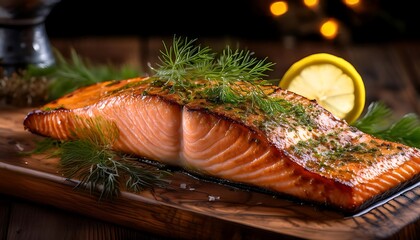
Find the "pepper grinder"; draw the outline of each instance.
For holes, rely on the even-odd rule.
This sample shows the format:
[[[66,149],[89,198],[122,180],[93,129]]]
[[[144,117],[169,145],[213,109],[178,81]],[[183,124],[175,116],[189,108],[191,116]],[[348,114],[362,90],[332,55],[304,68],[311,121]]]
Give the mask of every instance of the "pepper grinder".
[[[51,46],[45,28],[45,20],[51,10],[60,0],[0,0],[0,66],[3,70],[3,75],[9,75],[20,69],[24,69],[30,65],[43,68],[49,67],[55,64],[55,60]]]

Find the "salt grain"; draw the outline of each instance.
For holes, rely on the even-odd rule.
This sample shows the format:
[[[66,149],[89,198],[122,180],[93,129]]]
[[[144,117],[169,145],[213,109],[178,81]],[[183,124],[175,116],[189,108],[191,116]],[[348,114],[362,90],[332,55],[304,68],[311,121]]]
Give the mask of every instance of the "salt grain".
[[[209,201],[215,201],[220,199],[220,196],[213,196],[209,195],[208,197]]]
[[[18,143],[16,144],[15,145],[19,151],[23,151],[24,149],[24,147]]]

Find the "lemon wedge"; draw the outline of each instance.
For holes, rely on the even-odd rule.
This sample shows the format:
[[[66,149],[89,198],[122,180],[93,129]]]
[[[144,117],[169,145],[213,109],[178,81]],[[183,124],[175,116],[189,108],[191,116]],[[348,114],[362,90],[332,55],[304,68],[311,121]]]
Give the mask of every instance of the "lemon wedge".
[[[308,56],[294,63],[286,72],[280,81],[279,86],[283,89],[289,90],[312,100],[316,100],[320,105],[337,117],[346,120],[349,124],[358,119],[363,111],[365,103],[365,89],[363,81],[360,75],[352,64],[342,58],[326,53],[317,53]]]

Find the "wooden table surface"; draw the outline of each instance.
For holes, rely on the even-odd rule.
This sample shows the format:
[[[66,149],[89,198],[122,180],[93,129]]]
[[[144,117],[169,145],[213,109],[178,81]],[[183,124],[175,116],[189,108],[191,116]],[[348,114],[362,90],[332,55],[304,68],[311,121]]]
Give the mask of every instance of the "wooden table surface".
[[[353,64],[359,72],[364,80],[367,93],[367,105],[371,102],[380,100],[386,104],[399,116],[412,112],[420,115],[420,42],[399,42],[342,46],[318,42],[297,42],[291,43],[287,41],[251,41],[244,39],[217,38],[219,39],[199,39],[200,43],[217,51],[222,49],[227,45],[235,46],[255,52],[256,56],[262,58],[266,57],[275,64],[274,71],[270,73],[270,78],[279,79],[291,64],[308,55],[319,52],[328,52],[344,58]],[[62,209],[38,200],[42,198],[22,193],[16,194],[10,188],[0,188],[8,191],[0,191],[0,239],[177,239],[181,238],[194,239],[194,233],[185,233],[181,234],[174,229],[175,235],[171,235],[169,230],[163,234],[162,229],[146,229],[110,219],[97,218],[79,211],[72,211],[71,208]],[[144,72],[148,72],[148,63],[155,63],[162,47],[162,41],[170,42],[172,38],[162,38],[156,37],[139,39],[135,37],[117,38],[102,38],[52,39],[52,45],[65,55],[69,53],[71,49],[75,49],[80,55],[88,58],[95,63],[127,64],[141,68]],[[415,212],[414,219],[386,239],[420,239],[420,218],[418,214],[420,205],[413,205]],[[230,239],[274,239],[280,236],[284,239],[299,239],[298,235],[288,235],[268,234],[263,231],[245,228],[233,235],[226,232]],[[223,231],[227,231],[222,223],[208,222],[215,225],[206,229],[217,229],[218,225]],[[7,146],[1,144],[9,141],[0,136],[0,150],[6,151]],[[220,233],[208,234],[208,239],[216,239],[224,234]],[[12,111],[23,111],[16,106],[5,106]],[[6,128],[0,117],[0,133]],[[8,113],[3,107],[2,114]],[[236,225],[232,225],[232,229],[236,229]],[[200,237],[200,232],[195,234]],[[202,222],[196,224],[207,224]]]

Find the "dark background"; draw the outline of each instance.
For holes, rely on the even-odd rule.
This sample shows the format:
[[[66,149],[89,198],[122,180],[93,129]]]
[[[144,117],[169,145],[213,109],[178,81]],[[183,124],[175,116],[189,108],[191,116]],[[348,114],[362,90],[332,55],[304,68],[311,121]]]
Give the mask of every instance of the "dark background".
[[[152,0],[146,1],[124,0],[113,1],[105,0],[62,0],[53,9],[46,21],[47,32],[50,37],[55,38],[90,36],[125,36],[129,35],[142,36],[154,36],[185,35],[199,37],[242,37],[252,39],[278,39],[288,34],[294,34],[297,38],[317,41],[322,39],[315,31],[307,31],[303,33],[299,28],[320,18],[333,17],[341,21],[348,31],[352,42],[369,42],[403,40],[418,40],[420,36],[420,15],[414,6],[416,1],[368,0],[361,1],[365,5],[361,11],[355,11],[345,6],[341,0],[320,0],[322,7],[321,11],[317,13],[304,7],[300,1],[287,1],[289,5],[294,7],[289,15],[294,14],[295,19],[298,23],[297,27],[291,27],[285,30],[290,25],[286,17],[274,18],[269,11],[269,5],[274,1],[266,0],[232,0],[164,1]]]
[[[269,15],[256,9],[255,2],[246,0],[242,1],[210,1],[206,0],[190,1],[164,1],[152,0],[146,1],[124,0],[115,1],[83,0],[62,0],[52,11],[46,22],[47,30],[52,37],[66,37],[78,35],[131,35],[150,36],[171,35],[175,33],[184,35],[219,36],[223,35],[244,36],[271,37],[275,35],[275,24],[271,20]]]

